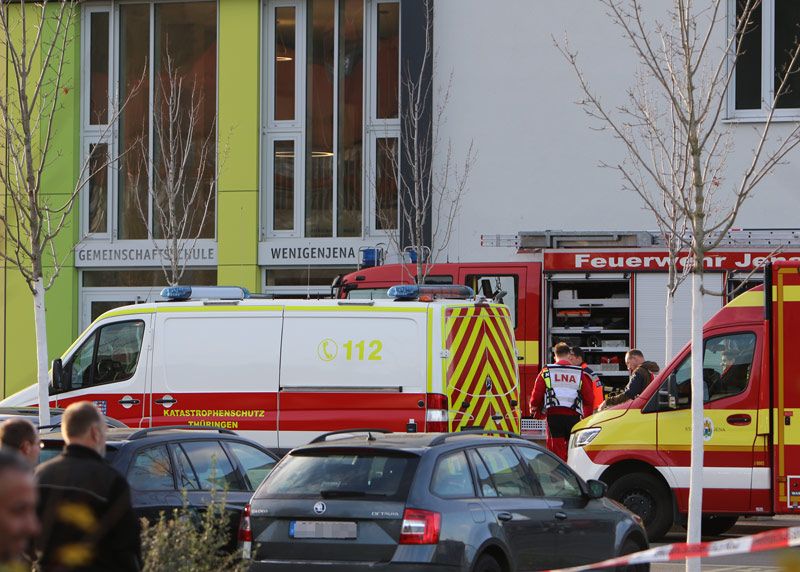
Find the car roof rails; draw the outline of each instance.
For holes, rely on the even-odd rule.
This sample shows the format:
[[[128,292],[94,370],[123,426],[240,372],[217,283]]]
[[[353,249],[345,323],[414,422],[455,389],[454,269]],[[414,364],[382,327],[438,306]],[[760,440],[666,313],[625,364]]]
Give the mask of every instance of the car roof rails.
[[[446,442],[448,438],[467,435],[493,435],[504,436],[513,438],[524,439],[520,434],[508,431],[500,430],[472,429],[464,431],[445,433],[436,436],[428,445],[431,447],[440,445]]]
[[[138,429],[130,435],[127,439],[132,440],[140,439],[145,437],[152,433],[161,431],[174,430],[187,430],[212,431],[235,436],[238,434],[233,431],[224,428],[195,425],[174,425],[172,426],[161,426]]]
[[[359,433],[367,433],[367,440],[371,441],[375,440],[371,433],[387,434],[394,433],[392,431],[384,429],[366,428],[358,428],[354,429],[340,430],[325,433],[318,436],[311,440],[308,444],[313,444],[327,441],[327,438],[336,435],[343,435]]]

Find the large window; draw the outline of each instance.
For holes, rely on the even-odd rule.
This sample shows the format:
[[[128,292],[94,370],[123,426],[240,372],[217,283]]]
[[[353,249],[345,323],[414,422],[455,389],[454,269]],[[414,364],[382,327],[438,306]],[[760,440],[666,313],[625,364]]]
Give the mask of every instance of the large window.
[[[735,117],[761,117],[771,105],[785,75],[790,71],[784,93],[778,98],[776,116],[796,116],[800,107],[800,76],[798,66],[791,70],[788,69],[793,51],[797,45],[800,20],[800,4],[795,0],[729,0],[730,25],[732,33],[738,28],[737,44],[738,54],[735,72],[735,85],[731,92],[731,107]]]
[[[162,125],[166,122],[165,96],[171,93],[166,62],[170,60],[182,84],[180,97],[188,111],[193,95],[197,109],[197,117],[190,134],[188,121],[172,122],[181,133],[178,137],[189,140],[186,168],[196,174],[198,161],[204,161],[202,193],[209,193],[216,168],[216,152],[201,152],[204,140],[213,140],[216,127],[217,27],[216,2],[123,3],[101,6],[86,5],[83,9],[83,57],[87,64],[82,67],[82,128],[84,156],[90,157],[90,178],[81,196],[83,233],[98,238],[132,239],[163,238],[167,234],[158,223],[152,196],[160,196],[147,190],[161,177],[154,177],[152,165],[160,166],[156,119]],[[209,203],[209,216],[194,217],[189,234],[203,238],[214,238],[214,197],[194,199],[197,206]],[[196,183],[190,174],[185,179],[185,192],[191,193]]]
[[[267,0],[265,5],[266,55],[264,108],[265,136],[263,147],[265,171],[266,232],[270,236],[315,237],[360,237],[365,234],[378,234],[397,228],[398,212],[397,158],[399,153],[400,35],[400,9],[397,0]]]

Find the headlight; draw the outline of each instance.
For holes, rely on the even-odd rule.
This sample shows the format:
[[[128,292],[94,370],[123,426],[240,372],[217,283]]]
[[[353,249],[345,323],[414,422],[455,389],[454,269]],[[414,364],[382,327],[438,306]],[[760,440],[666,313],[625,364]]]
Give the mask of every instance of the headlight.
[[[596,427],[597,428],[592,428],[581,430],[573,434],[570,443],[570,447],[574,448],[583,447],[592,442],[600,432],[602,428]]]

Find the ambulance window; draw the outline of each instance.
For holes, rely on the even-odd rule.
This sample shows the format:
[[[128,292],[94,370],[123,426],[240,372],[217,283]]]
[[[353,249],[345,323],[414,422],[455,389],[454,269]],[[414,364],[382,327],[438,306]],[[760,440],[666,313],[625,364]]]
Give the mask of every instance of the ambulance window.
[[[144,323],[140,321],[114,323],[103,327],[99,332],[99,340],[95,360],[93,385],[98,385],[126,380],[132,377],[135,372],[141,348],[144,330]]]
[[[511,317],[513,328],[516,329],[517,323],[518,277],[513,275],[468,275],[466,278],[466,284],[474,289],[477,295],[482,295],[489,299],[494,299],[501,291],[506,293],[502,299],[502,303],[508,307]]]
[[[741,393],[747,388],[751,374],[754,354],[756,337],[753,333],[727,334],[706,340],[705,347],[703,369],[708,401],[713,401]]]
[[[134,490],[175,490],[175,486],[169,456],[165,446],[159,446],[140,451],[136,456],[128,472],[127,478],[130,485]]]
[[[703,385],[704,403],[743,393],[748,386],[752,370],[756,338],[755,334],[749,332],[716,336],[705,340],[703,362]],[[674,406],[669,405],[662,399],[659,408],[663,410],[673,408],[681,409],[689,407],[691,392],[691,353],[684,358],[676,369],[664,382],[654,399],[671,394]]]
[[[72,359],[64,368],[65,390],[78,389],[91,385],[91,365],[95,347],[96,334],[92,334],[81,346],[75,354]]]
[[[192,441],[182,443],[181,446],[184,450],[197,477],[202,490],[242,490],[242,486],[227,456],[218,441]]]

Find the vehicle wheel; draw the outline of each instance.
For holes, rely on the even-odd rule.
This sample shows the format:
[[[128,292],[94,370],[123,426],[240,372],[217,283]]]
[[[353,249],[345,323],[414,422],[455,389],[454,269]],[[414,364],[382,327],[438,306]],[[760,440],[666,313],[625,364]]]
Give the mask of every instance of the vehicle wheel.
[[[718,536],[730,530],[735,525],[738,520],[738,515],[703,515],[701,522],[701,532],[703,536]]]
[[[503,572],[502,568],[495,558],[487,554],[483,554],[478,560],[474,568],[474,572]]]
[[[619,557],[637,552],[643,549],[638,543],[631,539],[627,539],[624,543],[620,552]],[[650,568],[649,564],[636,564],[638,565],[622,566],[616,568],[617,572],[647,572]]]
[[[659,540],[668,532],[673,523],[673,508],[669,490],[655,476],[645,473],[633,473],[621,477],[609,485],[608,497],[624,505],[627,509],[641,517],[651,542]]]

